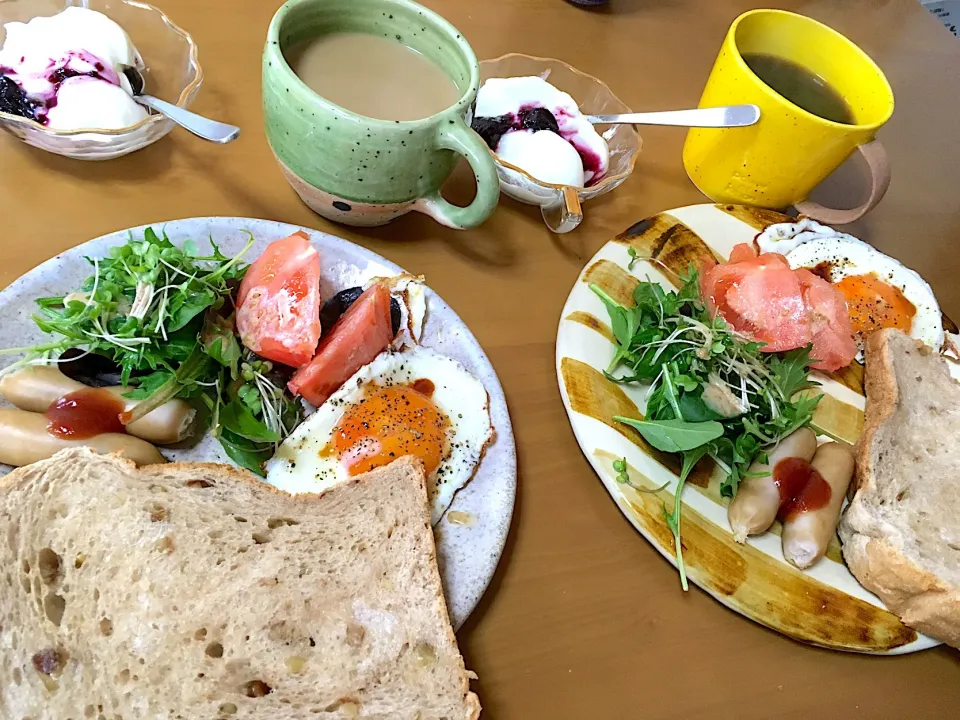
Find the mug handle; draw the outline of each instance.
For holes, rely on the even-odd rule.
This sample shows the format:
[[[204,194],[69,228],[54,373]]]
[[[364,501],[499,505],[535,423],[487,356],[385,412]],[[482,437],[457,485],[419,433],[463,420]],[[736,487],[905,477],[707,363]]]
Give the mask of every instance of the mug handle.
[[[809,200],[801,201],[795,205],[798,212],[811,218],[832,225],[841,225],[851,223],[861,218],[881,201],[888,188],[891,177],[890,165],[885,149],[878,139],[857,147],[867,163],[871,173],[871,186],[869,198],[858,207],[850,209],[840,209],[830,208]]]
[[[489,217],[496,207],[499,198],[500,188],[496,166],[485,143],[461,118],[457,117],[439,127],[435,141],[436,147],[451,150],[465,157],[473,170],[477,185],[475,199],[466,207],[454,205],[443,198],[438,189],[428,194],[416,203],[415,208],[428,215],[441,224],[456,229],[467,229],[477,227]]]
[[[570,232],[580,224],[583,218],[581,205],[577,189],[570,186],[563,186],[559,202],[549,205],[541,206],[541,212],[545,223],[552,232],[559,234]]]

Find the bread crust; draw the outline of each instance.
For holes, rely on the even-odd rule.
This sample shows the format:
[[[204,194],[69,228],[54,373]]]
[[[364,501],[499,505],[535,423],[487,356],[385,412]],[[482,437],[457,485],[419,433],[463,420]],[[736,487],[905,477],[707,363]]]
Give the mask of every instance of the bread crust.
[[[897,381],[891,344],[899,330],[886,329],[874,333],[866,339],[867,370],[865,388],[867,398],[864,427],[857,453],[856,479],[857,491],[840,524],[843,556],[851,572],[863,586],[880,597],[890,610],[900,616],[905,624],[955,647],[960,647],[960,587],[945,582],[904,555],[888,538],[871,536],[860,531],[863,525],[858,518],[871,511],[865,507],[868,497],[877,491],[875,468],[876,453],[874,446],[879,430],[896,414],[900,401],[900,391]],[[933,351],[917,341],[917,349],[926,354]]]

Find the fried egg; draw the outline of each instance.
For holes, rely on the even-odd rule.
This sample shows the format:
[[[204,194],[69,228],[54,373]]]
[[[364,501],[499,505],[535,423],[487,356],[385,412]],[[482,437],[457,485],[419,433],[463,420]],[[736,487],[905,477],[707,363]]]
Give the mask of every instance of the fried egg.
[[[455,360],[424,347],[414,346],[398,351],[386,351],[356,373],[289,436],[267,464],[267,482],[289,493],[320,492],[408,454],[419,458],[424,464],[433,524],[438,522],[452,501],[454,494],[471,479],[481,460],[485,447],[493,437],[487,392],[480,381]]]
[[[833,285],[845,298],[855,337],[862,351],[865,335],[883,328],[896,328],[939,351],[944,343],[942,316],[935,296],[929,285],[919,274],[864,242],[850,236],[836,233],[803,242],[785,254],[791,268],[807,268]]]

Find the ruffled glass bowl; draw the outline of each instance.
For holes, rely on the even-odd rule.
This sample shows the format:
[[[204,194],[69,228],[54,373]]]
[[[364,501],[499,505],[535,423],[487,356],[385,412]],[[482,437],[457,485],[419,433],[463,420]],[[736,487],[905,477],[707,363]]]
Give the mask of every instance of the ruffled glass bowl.
[[[129,0],[0,0],[0,45],[4,39],[3,24],[13,21],[27,22],[34,17],[53,15],[72,5],[81,6],[104,13],[123,27],[144,59],[145,68],[141,68],[146,80],[147,92],[185,108],[193,101],[204,76],[197,59],[197,47],[190,35],[173,23],[162,11],[148,4]],[[61,155],[82,160],[106,160],[122,156],[147,146],[169,133],[175,124],[161,115],[152,114],[135,125],[115,130],[93,128],[69,131],[54,130],[26,118],[0,112],[0,126],[30,145]]]
[[[593,186],[578,188],[543,182],[533,177],[523,170],[499,158],[491,151],[496,161],[502,192],[519,201],[540,206],[546,224],[553,232],[562,233],[575,229],[582,219],[581,203],[613,190],[625,181],[633,169],[643,141],[632,125],[618,125],[599,128],[610,149],[610,165],[608,173]],[[602,81],[579,71],[560,60],[534,57],[520,54],[508,54],[498,58],[480,62],[481,82],[493,77],[538,76],[572,96],[584,114],[611,114],[632,112]]]

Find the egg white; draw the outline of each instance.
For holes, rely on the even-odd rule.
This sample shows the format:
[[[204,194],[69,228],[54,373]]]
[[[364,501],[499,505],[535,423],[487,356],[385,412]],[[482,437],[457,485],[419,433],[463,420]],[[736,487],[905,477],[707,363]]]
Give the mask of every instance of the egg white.
[[[320,454],[331,440],[334,429],[347,411],[364,398],[368,389],[396,385],[408,385],[420,379],[429,379],[434,384],[433,401],[449,420],[446,452],[439,466],[427,482],[433,524],[437,524],[451,503],[455,493],[471,479],[481,460],[485,448],[493,436],[487,393],[481,382],[457,361],[428,348],[416,346],[397,351],[386,351],[356,373],[292,433],[281,445],[274,457],[267,462],[267,482],[291,494],[321,492],[350,479],[347,469],[335,456]]]
[[[807,243],[822,239],[849,240],[867,245],[853,236],[838,231],[831,227],[817,222],[809,218],[802,218],[794,223],[780,223],[769,225],[756,237],[755,242],[761,253],[775,253],[786,255],[801,245]]]
[[[899,289],[916,310],[909,333],[911,337],[921,341],[939,351],[944,344],[944,333],[941,313],[935,296],[930,286],[919,274],[864,242],[851,237],[832,236],[804,242],[785,255],[791,268],[813,268],[825,262],[830,268],[830,283],[836,283],[847,277],[873,273],[884,282]]]

